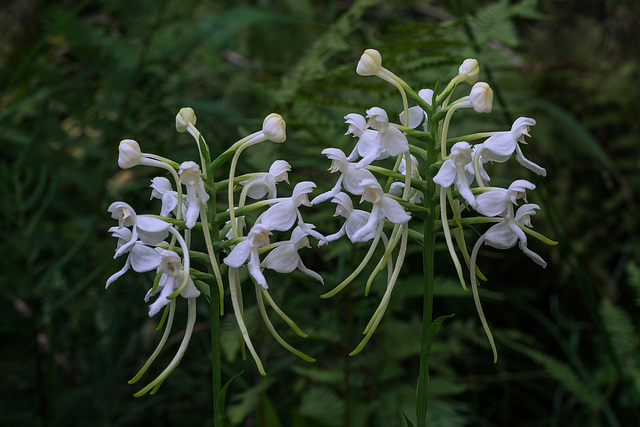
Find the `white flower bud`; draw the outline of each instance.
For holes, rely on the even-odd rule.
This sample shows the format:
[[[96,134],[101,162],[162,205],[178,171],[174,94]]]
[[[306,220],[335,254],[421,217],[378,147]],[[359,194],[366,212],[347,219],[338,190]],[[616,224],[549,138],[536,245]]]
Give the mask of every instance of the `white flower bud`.
[[[459,74],[462,78],[461,82],[465,82],[472,85],[476,83],[478,79],[479,73],[479,67],[478,63],[476,59],[470,59],[465,60],[459,68]]]
[[[119,151],[118,164],[120,168],[125,169],[131,168],[141,163],[142,159],[142,153],[138,143],[134,140],[130,139],[125,139],[120,142],[119,147]]]
[[[176,130],[181,133],[187,132],[189,124],[191,124],[195,126],[197,118],[193,109],[189,107],[185,107],[180,109],[179,113],[176,116]]]
[[[284,142],[286,139],[286,123],[280,115],[275,113],[270,113],[264,120],[262,129],[264,134],[270,141],[278,143]]]
[[[487,83],[483,82],[477,82],[472,88],[471,92],[469,96],[469,100],[472,106],[476,112],[484,112],[488,113],[492,110],[493,92]]]
[[[356,69],[356,74],[363,76],[369,76],[376,75],[382,68],[382,59],[380,54],[377,50],[373,49],[367,49],[361,56]]]

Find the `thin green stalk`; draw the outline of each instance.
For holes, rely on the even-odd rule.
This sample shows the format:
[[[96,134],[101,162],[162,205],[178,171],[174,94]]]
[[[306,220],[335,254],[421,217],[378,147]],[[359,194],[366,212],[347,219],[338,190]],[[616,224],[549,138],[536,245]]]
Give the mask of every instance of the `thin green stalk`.
[[[432,325],[433,313],[434,273],[435,239],[435,204],[433,200],[436,185],[433,181],[433,174],[430,167],[437,159],[437,152],[435,148],[435,143],[431,143],[428,148],[427,165],[425,173],[427,185],[427,190],[424,199],[424,206],[428,211],[424,223],[423,266],[424,293],[423,300],[423,316],[422,339],[419,374],[416,395],[416,414],[418,427],[426,427],[426,417],[428,405],[430,342],[427,338],[427,332]]]
[[[221,376],[221,359],[220,334],[220,301],[218,297],[217,286],[210,280],[210,304],[211,326],[212,366],[213,405],[214,419],[214,427],[222,426],[215,415],[216,411],[216,403],[221,390],[221,385],[222,381]]]
[[[211,362],[212,366],[213,418],[213,423],[214,427],[223,427],[224,423],[224,417],[219,418],[218,413],[224,414],[224,408],[218,408],[219,398],[222,388],[221,359],[220,330],[220,317],[223,313],[224,299],[224,293],[223,284],[216,258],[215,252],[211,246],[211,240],[219,241],[218,225],[215,221],[217,211],[216,207],[217,197],[214,175],[215,169],[212,165],[210,168],[205,174],[206,182],[209,188],[208,218],[204,209],[201,209],[201,220],[203,224],[203,231],[211,264],[207,272],[215,274],[215,286],[213,280],[209,280],[210,292],[211,347],[212,351]],[[220,405],[224,407],[224,399],[220,399]],[[207,153],[209,152],[209,147],[204,143]],[[219,293],[214,292],[217,287]],[[205,169],[203,159],[203,170]],[[206,214],[202,218],[202,213]]]

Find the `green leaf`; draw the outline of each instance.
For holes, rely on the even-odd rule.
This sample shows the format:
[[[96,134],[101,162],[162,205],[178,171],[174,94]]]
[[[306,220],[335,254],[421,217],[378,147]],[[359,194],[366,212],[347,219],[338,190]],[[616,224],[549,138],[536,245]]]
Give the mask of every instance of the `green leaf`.
[[[414,425],[403,411],[403,414],[407,427],[414,427]]]
[[[215,425],[218,426],[218,425],[222,426],[224,422],[225,416],[225,406],[226,394],[230,385],[234,380],[242,375],[245,371],[242,371],[231,378],[230,378],[222,388],[216,399],[215,410]]]

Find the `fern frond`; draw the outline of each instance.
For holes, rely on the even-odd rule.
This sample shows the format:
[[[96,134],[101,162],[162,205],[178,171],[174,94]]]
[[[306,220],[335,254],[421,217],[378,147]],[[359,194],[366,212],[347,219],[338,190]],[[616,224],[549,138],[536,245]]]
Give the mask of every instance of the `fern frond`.
[[[633,289],[635,293],[635,305],[640,307],[640,267],[635,262],[631,261],[627,266],[628,282]]]
[[[512,342],[507,345],[519,351],[537,363],[543,366],[550,376],[563,386],[577,400],[591,410],[595,409],[598,405],[600,399],[579,377],[573,369],[568,365],[542,352]]]
[[[600,311],[606,331],[610,338],[615,352],[620,362],[634,343],[634,339],[636,331],[628,314],[619,307],[614,304],[610,300],[606,299],[601,302]]]

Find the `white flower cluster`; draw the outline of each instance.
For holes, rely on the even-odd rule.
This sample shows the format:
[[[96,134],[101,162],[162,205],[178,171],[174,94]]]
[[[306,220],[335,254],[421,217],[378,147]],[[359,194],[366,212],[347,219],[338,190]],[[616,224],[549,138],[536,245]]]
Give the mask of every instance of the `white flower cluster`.
[[[548,244],[556,243],[530,230],[532,217],[540,206],[526,203],[513,212],[520,198],[526,200],[525,191],[534,189],[535,185],[525,180],[517,179],[506,189],[486,186],[490,179],[484,164],[506,161],[514,155],[521,165],[542,176],[546,175],[545,169],[526,159],[520,147],[535,121],[525,117],[517,119],[509,131],[479,133],[448,139],[447,135],[454,111],[467,108],[479,113],[492,111],[493,91],[486,82],[478,82],[479,68],[476,59],[466,59],[459,68],[458,73],[439,94],[428,88],[415,93],[404,81],[382,66],[382,56],[374,49],[364,51],[356,70],[359,75],[379,77],[399,89],[405,109],[399,114],[400,124],[389,123],[387,112],[378,106],[367,110],[367,117],[350,113],[344,118],[349,126],[347,133],[358,139],[349,157],[338,148],[328,148],[322,151],[332,162],[329,172],[341,173],[334,187],[311,201],[313,205],[330,199],[337,204],[336,215],[344,216],[345,222],[337,232],[326,236],[327,243],[346,235],[353,243],[374,240],[362,263],[350,277],[324,296],[333,296],[355,278],[369,261],[379,240],[385,241],[386,250],[367,283],[367,293],[373,277],[388,264],[389,268],[387,288],[380,304],[364,332],[365,338],[352,354],[361,351],[383,316],[405,255],[410,216],[405,209],[415,213],[414,217],[428,218],[442,231],[462,285],[466,289],[464,274],[453,243],[451,228],[469,269],[476,307],[495,354],[495,347],[480,304],[477,292],[476,275],[484,278],[476,267],[477,254],[482,243],[504,250],[518,244],[523,252],[541,266],[546,267],[545,261],[527,247],[527,232]],[[471,213],[468,223],[495,223],[477,242],[470,257],[467,250],[463,232],[465,210]],[[460,82],[472,85],[469,95],[450,102],[453,91]],[[350,195],[361,196],[361,201],[373,204],[369,211],[354,209]],[[372,162],[396,156],[392,169],[373,166]],[[409,230],[420,244],[426,237],[417,230]],[[395,267],[392,268],[391,253],[399,246]],[[373,172],[384,175],[387,183],[380,185]],[[409,108],[407,93],[419,104]],[[385,222],[392,230],[387,237],[384,230]],[[411,144],[406,136],[415,137]],[[449,212],[453,212],[453,219],[449,221]]]
[[[278,307],[269,294],[264,268],[287,274],[297,269],[322,283],[321,275],[305,267],[297,251],[309,246],[308,235],[324,242],[324,237],[302,219],[299,206],[310,205],[307,196],[316,186],[311,181],[296,184],[291,197],[277,197],[277,183],[288,182],[288,174],[292,167],[284,160],[275,160],[268,172],[250,173],[235,178],[235,171],[239,155],[246,149],[263,141],[285,142],[285,121],[277,114],[270,114],[264,120],[262,130],[240,140],[212,162],[205,140],[196,127],[196,117],[192,108],[182,108],[176,117],[176,130],[190,133],[198,146],[201,162],[186,161],[180,164],[154,154],[143,153],[135,140],[127,139],[120,142],[118,163],[121,168],[130,168],[139,165],[153,166],[169,172],[177,188],[174,192],[170,179],[162,175],[151,179],[151,197],[161,200],[160,215],[138,215],[128,203],[115,202],[107,209],[119,225],[108,230],[118,239],[115,258],[127,255],[124,267],[107,280],[107,287],[131,269],[139,273],[156,270],[156,279],[144,299],[157,298],[149,305],[149,317],[166,308],[161,324],[167,319],[165,332],[156,350],[132,381],[137,381],[152,363],[166,342],[176,312],[176,297],[181,296],[188,300],[188,316],[185,336],[179,349],[167,368],[136,395],[155,393],[162,382],[177,365],[187,348],[195,322],[195,301],[202,291],[219,300],[221,315],[224,307],[223,269],[228,268],[230,294],[236,318],[244,339],[254,358],[261,374],[265,372],[252,344],[244,322],[239,269],[246,266],[255,285],[259,308],[266,325],[277,341],[290,351],[307,361],[315,360],[286,343],[276,332],[267,315],[264,300],[301,336],[306,336]],[[219,183],[213,182],[213,171],[232,156],[228,181]],[[216,189],[228,188],[228,211],[216,213]],[[192,232],[200,230],[208,253],[198,252],[192,248]],[[266,207],[244,237],[243,230],[248,221],[245,214]],[[271,233],[291,231],[289,240],[270,242]],[[217,297],[210,289],[202,280],[215,280],[218,288]],[[206,274],[191,265],[194,258],[207,267]],[[221,267],[217,261],[221,249],[228,253]],[[234,190],[241,186],[237,204]],[[247,198],[257,200],[267,198],[247,205]],[[260,261],[261,253],[271,251]]]

